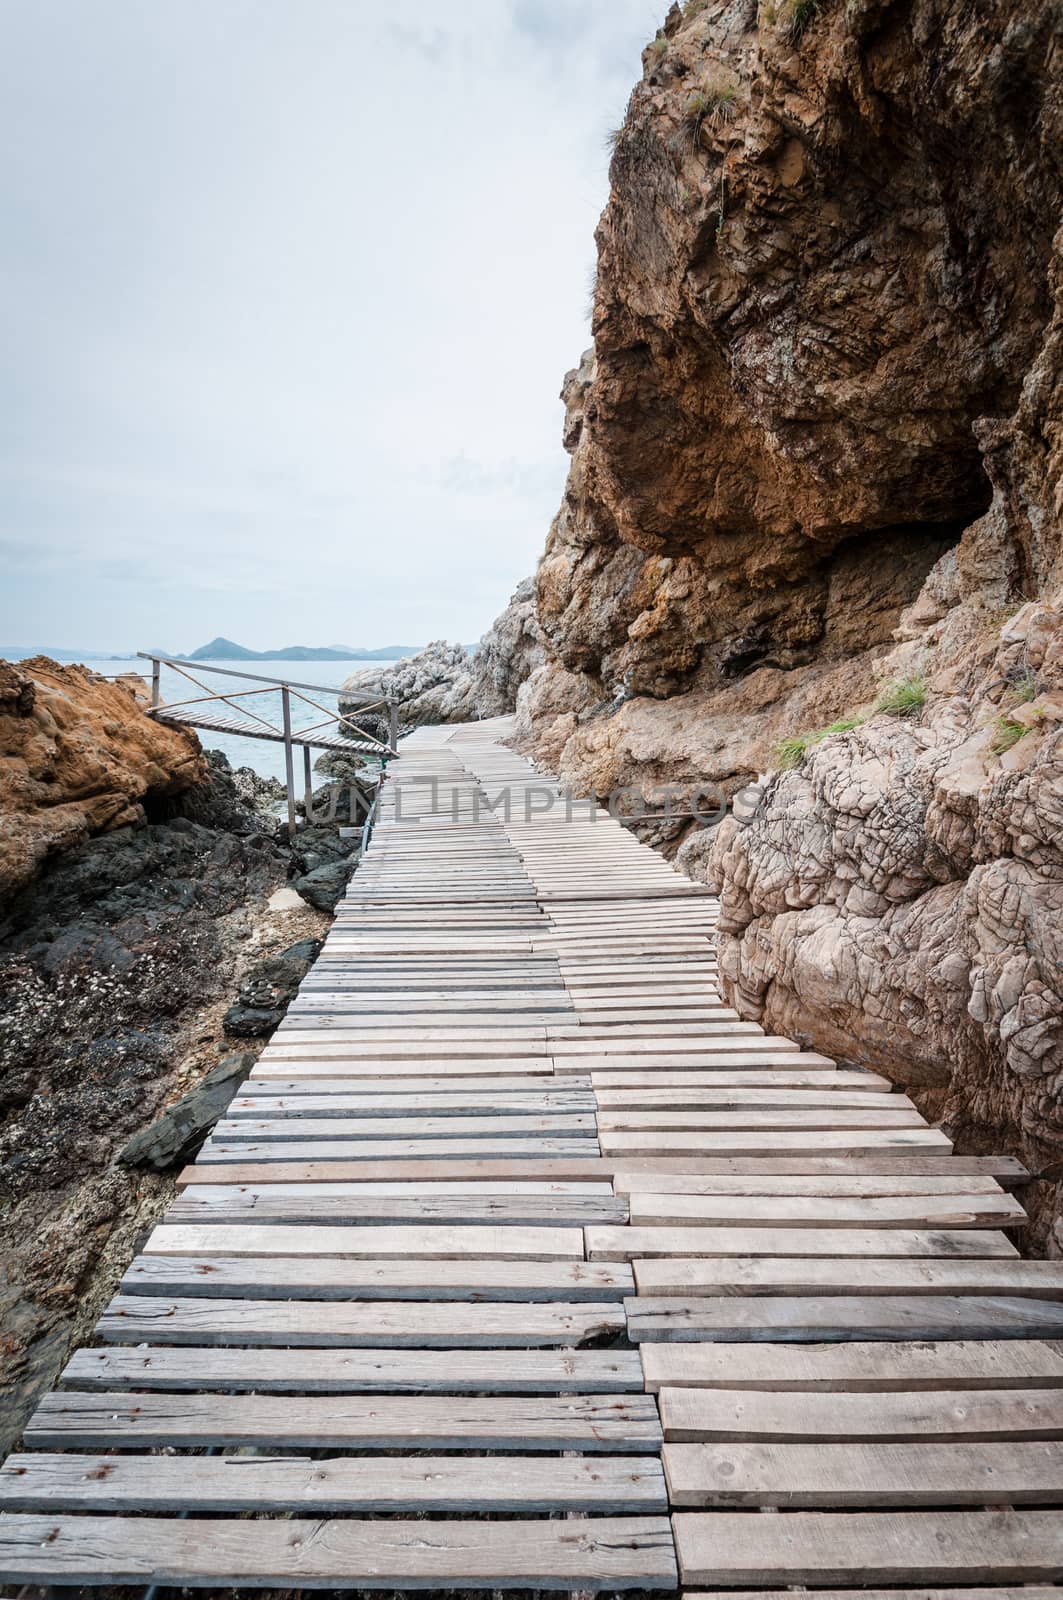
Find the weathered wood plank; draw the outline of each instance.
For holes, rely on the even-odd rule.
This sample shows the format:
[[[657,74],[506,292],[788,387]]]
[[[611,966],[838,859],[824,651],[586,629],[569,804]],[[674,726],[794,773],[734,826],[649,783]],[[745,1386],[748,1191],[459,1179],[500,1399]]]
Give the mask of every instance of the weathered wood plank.
[[[662,1452],[671,1503],[677,1507],[773,1506],[790,1509],[859,1507],[1063,1503],[1063,1442],[1058,1440],[963,1443],[920,1442],[896,1443],[867,1442],[826,1444],[818,1440],[814,1444],[746,1443],[714,1444],[666,1443]]]
[[[590,1075],[569,1075],[555,1082],[546,1075],[531,1076],[412,1078],[379,1077],[347,1083],[341,1078],[257,1079],[254,1069],[229,1109],[235,1114],[245,1101],[273,1100],[283,1101],[291,1107],[294,1099],[317,1097],[330,1106],[348,1096],[357,1105],[371,1103],[379,1096],[395,1097],[412,1104],[411,1097],[417,1096],[421,1105],[427,1105],[430,1101],[449,1106],[452,1097],[465,1097],[470,1106],[485,1103],[508,1110],[513,1101],[520,1105],[529,1094],[553,1105],[555,1096],[567,1097],[570,1091],[582,1098],[591,1087]]]
[[[305,1258],[296,1257],[242,1258],[140,1255],[133,1260],[121,1283],[122,1294],[335,1300],[581,1301],[604,1302],[634,1294],[635,1282],[630,1266],[578,1261],[506,1261],[493,1258],[456,1260]]]
[[[803,1392],[826,1388],[834,1392],[1045,1388],[1063,1385],[1063,1347],[1056,1342],[1009,1340],[990,1341],[791,1344],[644,1343],[639,1347],[648,1391],[670,1386]]]
[[[1063,1511],[996,1511],[988,1512],[801,1512],[753,1517],[740,1512],[678,1513],[673,1521],[682,1578],[685,1584],[797,1584],[921,1582],[961,1583],[1052,1581],[1063,1575]]]
[[[724,1256],[933,1256],[969,1258],[1018,1255],[1004,1233],[955,1230],[850,1229],[796,1228],[769,1230],[738,1227],[615,1227],[594,1225],[585,1229],[588,1260],[625,1260],[669,1256],[701,1257]]]
[[[438,1225],[348,1226],[305,1227],[298,1225],[163,1225],[155,1228],[144,1245],[144,1254],[247,1256],[333,1256],[368,1259],[389,1255],[409,1259],[447,1259],[476,1256],[510,1259],[583,1259],[583,1233],[575,1228]]]
[[[979,1587],[975,1597],[969,1588],[948,1588],[919,1586],[918,1590],[908,1588],[870,1589],[862,1585],[859,1589],[817,1588],[814,1600],[1060,1600],[1060,1588],[1053,1586],[1023,1584],[1016,1587]],[[789,1587],[785,1589],[753,1590],[743,1588],[740,1600],[791,1600],[796,1589]],[[683,1600],[738,1600],[734,1590],[696,1590],[686,1589]]]
[[[757,1175],[755,1169],[741,1175],[727,1174],[716,1176],[702,1174],[633,1172],[621,1170],[614,1175],[613,1186],[616,1193],[632,1196],[755,1196],[776,1198],[793,1196],[846,1197],[902,1196],[937,1196],[961,1193],[974,1196],[999,1195],[1002,1189],[995,1178],[977,1176],[909,1176],[905,1174],[872,1176],[857,1172],[852,1175],[826,1174],[821,1176]]]
[[[1025,1211],[1012,1196],[1000,1190],[996,1193],[866,1197],[854,1196],[765,1196],[634,1194],[630,1201],[631,1225],[682,1226],[697,1222],[718,1225],[738,1223],[744,1226],[785,1227],[821,1225],[827,1228],[873,1227],[890,1228],[977,1228],[1019,1226],[1027,1220]]]
[[[839,1131],[810,1129],[804,1132],[768,1127],[763,1132],[714,1130],[708,1131],[636,1132],[608,1131],[599,1125],[599,1143],[603,1154],[614,1156],[687,1154],[701,1152],[708,1154],[740,1154],[752,1156],[788,1153],[867,1155],[877,1150],[885,1152],[949,1152],[952,1142],[939,1130],[926,1127],[856,1128]]]
[[[300,1076],[322,1081],[405,1078],[409,1080],[426,1080],[436,1088],[441,1077],[495,1079],[501,1074],[511,1074],[515,1080],[536,1075],[543,1079],[553,1078],[553,1059],[543,1051],[510,1057],[501,1061],[490,1055],[470,1055],[460,1052],[445,1058],[416,1056],[408,1060],[382,1059],[368,1053],[361,1055],[345,1045],[331,1045],[326,1042],[315,1050],[287,1049],[275,1044],[267,1047],[250,1075],[255,1080],[282,1079],[288,1087]]]
[[[651,1456],[491,1456],[342,1457],[330,1460],[300,1458],[81,1455],[37,1453],[11,1457],[0,1470],[0,1509],[9,1510],[258,1513],[465,1513],[665,1513],[668,1506],[661,1463]]]
[[[666,1441],[732,1440],[915,1441],[935,1437],[948,1440],[1047,1439],[1059,1436],[1063,1426],[1063,1393],[1059,1388],[952,1392],[839,1393],[823,1390],[801,1394],[766,1391],[664,1387],[659,1393],[661,1423]]]
[[[489,1157],[442,1158],[412,1158],[396,1157],[364,1162],[284,1162],[255,1161],[186,1167],[176,1179],[179,1187],[202,1182],[221,1184],[412,1179],[430,1182],[437,1178],[602,1178],[614,1174],[620,1179],[632,1174],[771,1178],[779,1176],[947,1176],[951,1182],[957,1177],[995,1176],[1000,1183],[1019,1185],[1029,1181],[1030,1173],[1014,1158],[919,1156],[886,1152],[875,1156],[714,1157],[710,1156],[648,1157],[603,1157],[591,1154],[571,1158],[547,1157],[520,1159]]]
[[[556,1113],[595,1115],[596,1099],[589,1089],[563,1087],[522,1091],[499,1089],[455,1089],[437,1094],[409,1083],[400,1093],[379,1092],[376,1085],[354,1093],[336,1087],[330,1092],[269,1094],[257,1082],[230,1104],[226,1113],[229,1119],[246,1117],[255,1119],[345,1117],[392,1119],[413,1114],[468,1118],[472,1116],[497,1117],[502,1111],[507,1119]]]
[[[655,1340],[768,1340],[772,1341],[1021,1338],[1063,1337],[1063,1304],[1030,1298],[977,1295],[963,1296],[852,1296],[838,1295],[822,1297],[757,1296],[686,1299],[636,1299],[626,1302],[629,1338],[636,1342]]]
[[[515,1351],[395,1349],[254,1349],[144,1345],[134,1348],[116,1347],[75,1350],[60,1378],[62,1387],[89,1390],[162,1389],[175,1391],[216,1389],[233,1392],[304,1393],[492,1392],[506,1394],[643,1392],[642,1367],[636,1350],[519,1350]]]
[[[640,1297],[674,1297],[687,1300],[700,1296],[781,1294],[817,1296],[850,1295],[1021,1295],[1063,1301],[1063,1262],[1015,1259],[960,1261],[952,1260],[825,1258],[810,1260],[760,1257],[748,1259],[704,1259],[662,1258],[632,1263]]]
[[[96,1326],[99,1339],[113,1343],[304,1345],[308,1347],[402,1347],[416,1349],[523,1348],[541,1345],[578,1345],[625,1333],[624,1309],[616,1302],[477,1302],[414,1300],[246,1300],[208,1297],[163,1299],[120,1295],[113,1298]]]
[[[554,1450],[641,1452],[660,1449],[661,1430],[653,1397],[643,1395],[460,1396],[375,1394],[371,1395],[165,1394],[147,1390],[104,1394],[69,1391],[46,1393],[27,1425],[23,1437],[30,1448],[143,1448],[260,1445],[283,1448],[442,1449]]]
[[[853,1108],[826,1104],[801,1109],[768,1105],[722,1109],[599,1111],[597,1123],[603,1148],[608,1147],[613,1136],[622,1132],[668,1135],[670,1131],[715,1133],[746,1129],[762,1135],[777,1130],[869,1130],[922,1129],[927,1125],[915,1107],[895,1103],[900,1097],[864,1097],[862,1105]]]
[[[201,1587],[432,1589],[459,1587],[498,1588],[675,1589],[677,1580],[673,1542],[668,1518],[504,1521],[295,1520],[232,1521],[84,1516],[57,1521],[55,1516],[11,1514],[0,1517],[0,1568],[12,1582],[107,1584],[155,1583]]]
[[[896,1104],[909,1108],[910,1104],[905,1097],[870,1091],[863,1085],[850,1087],[832,1080],[856,1076],[835,1071],[827,1073],[787,1074],[777,1072],[763,1075],[763,1082],[748,1082],[753,1074],[726,1074],[727,1080],[723,1086],[661,1087],[653,1083],[631,1088],[595,1088],[593,1093],[599,1109],[610,1115],[627,1112],[663,1110],[671,1112],[690,1110],[816,1109],[827,1106],[849,1109],[893,1109]]]
[[[270,1222],[305,1225],[418,1223],[514,1226],[580,1226],[590,1223],[625,1224],[628,1214],[627,1202],[620,1198],[566,1194],[434,1194],[364,1196],[315,1193],[315,1185],[299,1186],[306,1192],[294,1194],[269,1185],[254,1189],[204,1185],[185,1188],[166,1213],[167,1224]]]
[[[397,1138],[414,1142],[437,1138],[452,1140],[463,1138],[505,1141],[513,1135],[525,1140],[542,1135],[594,1136],[595,1114],[532,1113],[512,1116],[504,1114],[417,1116],[404,1112],[363,1117],[306,1116],[265,1119],[250,1116],[226,1117],[217,1124],[214,1137],[220,1143],[290,1141]]]
[[[207,1140],[199,1154],[199,1162],[204,1165],[263,1160],[277,1163],[315,1161],[381,1161],[400,1152],[405,1159],[460,1158],[482,1156],[488,1148],[495,1158],[529,1159],[538,1156],[592,1156],[598,1153],[598,1141],[589,1133],[568,1137],[521,1138],[515,1135],[490,1145],[482,1138],[384,1139],[331,1139],[305,1140],[294,1137],[286,1140],[234,1142],[213,1137]]]

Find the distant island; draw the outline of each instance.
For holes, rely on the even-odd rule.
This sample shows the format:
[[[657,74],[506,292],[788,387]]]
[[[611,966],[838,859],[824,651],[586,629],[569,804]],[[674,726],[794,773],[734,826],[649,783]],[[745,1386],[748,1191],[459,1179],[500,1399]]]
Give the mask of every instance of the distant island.
[[[187,655],[175,656],[174,659],[199,660],[305,660],[323,659],[344,660],[386,660],[418,653],[422,646],[399,644],[371,649],[341,645],[322,647],[295,646],[259,651],[250,649],[223,637],[218,637]]]
[[[321,660],[392,660],[417,654],[422,646],[399,644],[372,649],[336,644],[325,647],[291,646],[273,650],[255,651],[223,637],[219,637],[189,654],[159,649],[149,652],[175,660],[203,661],[214,660],[275,660],[298,661]],[[17,661],[43,655],[60,662],[104,661],[129,660],[137,653],[132,650],[125,653],[99,650],[79,650],[43,645],[0,645],[0,659]]]

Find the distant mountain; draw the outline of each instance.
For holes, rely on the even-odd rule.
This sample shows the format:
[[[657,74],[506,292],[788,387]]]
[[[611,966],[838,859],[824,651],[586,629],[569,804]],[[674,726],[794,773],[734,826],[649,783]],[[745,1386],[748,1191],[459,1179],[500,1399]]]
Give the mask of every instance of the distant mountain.
[[[75,663],[96,660],[126,660],[128,656],[100,650],[71,650],[45,645],[8,645],[0,644],[0,659],[15,662],[39,656],[44,656],[59,662]]]
[[[175,658],[194,661],[221,660],[279,660],[294,661],[322,659],[345,660],[366,660],[393,659],[398,656],[416,654],[420,646],[396,645],[370,649],[342,646],[323,646],[319,647],[293,646],[262,651],[251,650],[223,637],[218,637],[188,655]]]

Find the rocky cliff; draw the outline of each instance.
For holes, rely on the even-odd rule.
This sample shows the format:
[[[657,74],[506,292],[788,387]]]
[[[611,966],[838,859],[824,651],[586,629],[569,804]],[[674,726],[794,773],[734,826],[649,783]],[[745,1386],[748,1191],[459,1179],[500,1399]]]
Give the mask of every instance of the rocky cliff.
[[[302,893],[349,846],[333,829],[302,829],[293,847],[270,805],[277,787],[200,750],[194,733],[161,727],[143,714],[134,687],[109,684],[89,671],[41,659],[0,669],[0,1042],[0,1316],[4,1329],[0,1378],[0,1453],[15,1439],[35,1395],[53,1379],[74,1337],[87,1331],[131,1256],[135,1240],[161,1211],[173,1180],[155,1170],[175,1162],[253,1061],[257,1041],[277,1024],[329,918],[293,894],[275,895],[291,878]]]
[[[17,666],[0,661],[0,818],[0,901],[27,882],[53,851],[82,843],[98,833],[145,820],[144,804],[181,793],[206,779],[206,768],[197,737],[189,731],[166,727],[143,715],[135,697],[135,680],[113,684],[80,666],[66,666],[41,657]]]
[[[653,802],[662,784],[716,781],[730,794],[766,773],[760,808],[710,834],[679,822],[670,830],[687,870],[717,882],[725,903],[721,959],[729,994],[744,1013],[917,1085],[968,1144],[1006,1137],[1042,1169],[1059,1157],[1063,1055],[1059,928],[1063,919],[1063,605],[1060,201],[1063,9],[1055,0],[763,0],[697,1],[669,11],[615,138],[610,197],[599,228],[593,348],[564,382],[570,477],[536,580],[546,657],[519,693],[518,740],[584,793],[634,784]],[[1055,1191],[1038,1223],[1047,1238]]]
[[[399,723],[405,729],[424,724],[459,722],[507,714],[515,710],[517,692],[532,671],[546,659],[542,633],[538,622],[534,581],[528,578],[519,585],[508,604],[471,654],[461,645],[435,640],[417,654],[383,670],[378,668],[359,671],[344,681],[340,708],[379,737],[386,737],[387,719],[371,712],[369,721],[357,711],[358,700],[387,696],[399,701]]]

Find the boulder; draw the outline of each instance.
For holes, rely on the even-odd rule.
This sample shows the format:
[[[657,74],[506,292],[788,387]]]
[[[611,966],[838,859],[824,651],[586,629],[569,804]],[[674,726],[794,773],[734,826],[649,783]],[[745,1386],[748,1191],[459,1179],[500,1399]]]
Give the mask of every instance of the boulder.
[[[304,939],[278,954],[258,962],[246,972],[240,984],[238,1000],[226,1013],[223,1019],[223,1029],[229,1035],[247,1038],[269,1036],[282,1019],[290,1002],[320,951],[320,940]]]
[[[209,1131],[227,1108],[235,1093],[254,1065],[255,1055],[243,1053],[226,1056],[197,1086],[171,1105],[153,1122],[130,1139],[118,1157],[122,1165],[164,1171],[191,1158]]]
[[[62,666],[42,656],[20,664],[0,663],[0,853],[0,903],[27,882],[53,851],[81,844],[98,834],[145,820],[145,805],[183,793],[206,779],[207,768],[194,732],[165,726],[147,716],[127,686],[108,682],[81,666]]]

